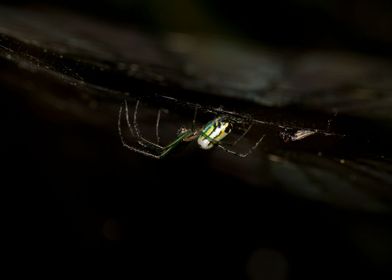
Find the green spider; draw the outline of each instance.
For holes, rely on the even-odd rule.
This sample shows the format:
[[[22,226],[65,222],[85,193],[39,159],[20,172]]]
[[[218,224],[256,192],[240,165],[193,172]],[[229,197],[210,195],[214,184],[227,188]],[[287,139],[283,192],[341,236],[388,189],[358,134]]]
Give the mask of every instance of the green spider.
[[[124,102],[125,114],[127,125],[131,133],[137,140],[138,144],[144,148],[144,149],[131,146],[126,143],[122,135],[121,122],[123,110],[123,106],[120,106],[118,122],[118,128],[121,141],[123,146],[131,150],[156,159],[160,159],[167,155],[183,142],[191,142],[197,139],[197,143],[201,149],[208,150],[216,146],[229,153],[242,157],[246,157],[256,149],[263,139],[264,135],[259,139],[253,147],[251,147],[247,153],[238,153],[223,146],[221,141],[231,132],[233,125],[228,116],[219,116],[209,122],[201,128],[195,128],[195,125],[198,107],[196,105],[195,109],[192,128],[181,128],[178,133],[177,138],[169,144],[165,146],[161,146],[159,143],[159,127],[161,110],[158,110],[156,125],[156,133],[157,143],[154,143],[144,138],[140,133],[137,122],[137,116],[140,100],[137,100],[134,111],[132,124],[129,119],[128,106],[126,99]],[[248,133],[252,126],[252,124],[250,124],[243,134],[232,143],[231,146],[235,145]]]

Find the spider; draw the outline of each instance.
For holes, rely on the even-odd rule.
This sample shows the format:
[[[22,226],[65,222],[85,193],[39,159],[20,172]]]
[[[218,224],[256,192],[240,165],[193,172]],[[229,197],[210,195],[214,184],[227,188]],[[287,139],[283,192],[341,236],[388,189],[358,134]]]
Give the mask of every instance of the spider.
[[[264,135],[251,147],[247,153],[238,153],[223,146],[221,141],[232,131],[233,123],[228,116],[223,115],[215,118],[200,128],[196,128],[195,124],[197,114],[198,106],[195,106],[194,116],[191,129],[183,127],[179,129],[176,139],[166,146],[160,146],[159,127],[161,110],[158,110],[155,128],[157,142],[155,143],[146,139],[141,135],[137,122],[137,117],[140,100],[137,100],[134,110],[132,124],[130,120],[127,101],[124,100],[125,117],[128,128],[133,136],[136,137],[138,144],[146,149],[144,149],[131,146],[126,143],[122,134],[121,121],[123,113],[123,106],[121,106],[119,111],[118,126],[119,135],[123,146],[131,150],[156,159],[160,159],[167,155],[182,143],[196,140],[201,149],[208,150],[216,146],[227,152],[240,157],[246,157],[254,151],[264,138]],[[252,127],[252,122],[247,128],[242,135],[237,138],[234,142],[229,145],[233,146],[236,145],[250,130]]]

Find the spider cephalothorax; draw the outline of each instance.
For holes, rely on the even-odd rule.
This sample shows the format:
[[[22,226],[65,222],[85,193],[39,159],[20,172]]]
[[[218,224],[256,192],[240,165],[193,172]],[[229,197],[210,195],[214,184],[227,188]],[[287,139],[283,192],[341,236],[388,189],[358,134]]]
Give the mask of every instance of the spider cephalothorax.
[[[123,106],[120,107],[118,123],[118,127],[119,133],[123,146],[133,151],[158,159],[165,156],[182,142],[190,142],[196,140],[201,149],[208,150],[215,146],[216,146],[230,153],[241,157],[245,157],[251,153],[260,143],[264,136],[260,138],[252,148],[246,153],[238,153],[223,146],[221,141],[232,131],[233,125],[227,116],[219,116],[209,122],[200,128],[195,128],[195,124],[198,106],[195,107],[195,111],[191,129],[181,127],[178,131],[176,139],[166,146],[161,146],[159,143],[159,133],[160,109],[158,112],[156,124],[156,135],[157,141],[155,143],[144,138],[140,133],[137,122],[137,114],[140,101],[137,100],[133,116],[133,123],[130,122],[129,117],[127,101],[125,100],[124,104],[126,121],[131,134],[136,137],[137,141],[142,148],[134,147],[126,144],[122,135],[121,123]],[[230,146],[234,146],[248,133],[252,126],[250,123],[249,125],[242,135],[237,138]]]

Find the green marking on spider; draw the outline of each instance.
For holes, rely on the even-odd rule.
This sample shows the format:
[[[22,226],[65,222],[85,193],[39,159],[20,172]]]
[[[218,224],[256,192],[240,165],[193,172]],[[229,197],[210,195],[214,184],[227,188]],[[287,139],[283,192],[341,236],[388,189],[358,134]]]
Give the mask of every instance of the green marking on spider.
[[[126,123],[130,132],[134,136],[141,147],[140,148],[128,145],[123,138],[121,122],[123,110],[123,106],[120,106],[118,122],[118,130],[123,146],[135,152],[158,159],[162,158],[175,149],[179,144],[196,140],[201,149],[208,150],[216,146],[231,154],[242,157],[246,157],[260,144],[264,137],[264,135],[259,139],[253,147],[251,147],[247,153],[238,153],[223,146],[221,141],[231,132],[233,125],[226,116],[219,116],[200,128],[195,128],[195,123],[198,107],[195,107],[195,111],[192,128],[181,128],[178,133],[177,138],[169,144],[165,146],[161,146],[159,143],[159,136],[158,134],[160,118],[160,110],[158,110],[156,125],[156,134],[157,142],[155,143],[144,138],[140,133],[137,122],[137,114],[140,102],[138,99],[136,103],[132,123],[129,119],[128,106],[126,99],[124,103]],[[248,133],[252,126],[252,124],[250,124],[243,134],[235,141],[230,146],[234,146]]]

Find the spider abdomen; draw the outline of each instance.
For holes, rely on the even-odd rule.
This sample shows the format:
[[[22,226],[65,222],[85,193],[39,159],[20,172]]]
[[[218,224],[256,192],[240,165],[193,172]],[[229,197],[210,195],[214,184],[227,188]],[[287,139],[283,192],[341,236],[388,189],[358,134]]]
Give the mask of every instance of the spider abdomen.
[[[214,145],[218,143],[230,133],[232,125],[228,122],[224,121],[220,118],[218,118],[210,122],[203,128],[197,141],[199,145],[201,148],[206,150],[211,149]]]

